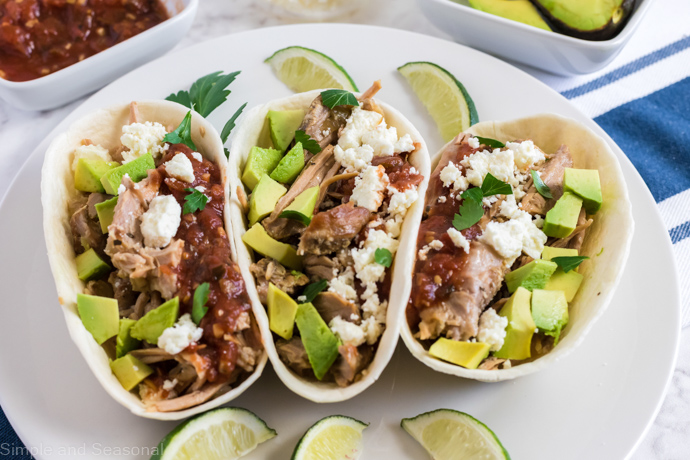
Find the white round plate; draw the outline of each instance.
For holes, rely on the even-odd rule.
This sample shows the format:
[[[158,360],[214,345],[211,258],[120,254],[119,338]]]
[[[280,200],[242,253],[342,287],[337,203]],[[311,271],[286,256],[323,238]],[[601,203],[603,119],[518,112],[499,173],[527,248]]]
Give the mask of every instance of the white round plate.
[[[209,41],[163,57],[138,69],[101,90],[65,119],[28,159],[0,207],[0,286],[3,297],[0,318],[0,403],[21,438],[39,459],[145,459],[174,424],[137,418],[110,398],[97,382],[69,338],[57,301],[43,241],[39,184],[42,159],[48,142],[71,122],[96,108],[138,99],[162,98],[214,70],[243,71],[231,88],[229,102],[212,114],[211,121],[219,128],[243,101],[253,105],[291,94],[262,61],[282,46],[299,45],[319,49],[343,65],[363,90],[377,78],[384,82],[380,98],[402,111],[424,135],[432,152],[443,144],[432,121],[395,69],[408,61],[432,61],[446,68],[462,81],[474,99],[481,120],[508,119],[543,112],[553,112],[581,121],[608,139],[623,165],[637,224],[631,257],[612,303],[578,350],[545,371],[513,381],[490,384],[464,380],[434,372],[413,358],[401,343],[381,379],[364,393],[348,402],[318,406],[287,391],[269,367],[261,379],[232,404],[254,411],[280,434],[260,447],[247,458],[287,459],[303,432],[318,419],[331,414],[346,414],[371,424],[365,432],[364,459],[425,459],[429,457],[400,427],[400,419],[438,408],[450,408],[469,413],[490,426],[514,459],[622,459],[631,453],[648,428],[660,405],[675,364],[679,337],[679,290],[670,241],[648,189],[620,149],[595,124],[554,91],[528,75],[492,57],[454,43],[398,30],[371,27],[327,24],[291,26],[256,30]]]

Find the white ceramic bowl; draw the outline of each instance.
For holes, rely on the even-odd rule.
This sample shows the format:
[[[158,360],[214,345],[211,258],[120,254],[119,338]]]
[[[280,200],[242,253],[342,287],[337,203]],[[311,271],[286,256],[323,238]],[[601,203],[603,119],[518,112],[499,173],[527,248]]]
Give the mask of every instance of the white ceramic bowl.
[[[592,41],[580,39],[544,30],[477,10],[469,6],[466,0],[460,0],[463,4],[450,0],[418,0],[420,7],[432,23],[449,34],[457,41],[488,53],[543,69],[560,75],[574,75],[591,73],[604,67],[614,59],[629,40],[654,0],[637,0],[629,21],[615,38],[603,41]]]
[[[0,79],[0,98],[21,109],[28,110],[46,110],[60,106],[98,89],[130,71],[162,55],[171,49],[186,35],[195,17],[199,0],[162,0],[171,17],[167,20],[135,36],[82,61],[40,78],[23,82],[16,82]]]

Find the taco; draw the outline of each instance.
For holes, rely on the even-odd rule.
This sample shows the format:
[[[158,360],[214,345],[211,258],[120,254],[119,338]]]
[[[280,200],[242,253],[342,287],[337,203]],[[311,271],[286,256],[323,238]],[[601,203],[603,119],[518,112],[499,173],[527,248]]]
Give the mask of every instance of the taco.
[[[401,333],[405,343],[414,356],[436,371],[484,381],[500,381],[532,373],[569,354],[582,340],[610,302],[627,260],[634,227],[626,186],[618,161],[605,140],[575,121],[554,115],[540,115],[512,121],[479,123],[449,142],[432,160],[434,168],[425,199],[425,214],[420,226],[412,288]]]
[[[101,109],[79,120],[50,144],[44,163],[41,182],[45,237],[52,271],[70,335],[101,384],[112,397],[135,414],[149,418],[172,420],[184,418],[230,401],[248,388],[260,375],[267,360],[262,344],[261,323],[266,321],[263,309],[254,310],[236,262],[228,211],[226,161],[220,136],[203,117],[174,102],[152,101]]]
[[[230,156],[232,218],[242,272],[249,281],[250,297],[267,308],[272,338],[265,346],[278,376],[293,392],[317,402],[343,401],[361,392],[377,379],[395,351],[404,305],[408,296],[415,237],[422,212],[422,200],[430,170],[427,149],[418,131],[395,109],[372,98],[380,88],[379,82],[359,97],[339,92],[346,104],[328,104],[339,90],[313,91],[270,102],[251,111],[236,134]]]

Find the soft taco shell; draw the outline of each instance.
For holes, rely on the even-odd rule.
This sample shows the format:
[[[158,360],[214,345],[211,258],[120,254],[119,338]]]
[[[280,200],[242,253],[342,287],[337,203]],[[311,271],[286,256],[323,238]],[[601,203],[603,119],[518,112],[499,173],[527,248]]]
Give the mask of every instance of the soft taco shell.
[[[400,238],[400,245],[393,264],[391,295],[388,306],[386,328],[381,338],[373,361],[362,379],[342,389],[334,383],[312,382],[297,376],[281,361],[276,351],[273,340],[266,340],[265,346],[276,373],[286,386],[299,395],[315,402],[336,402],[350,399],[365,390],[378,379],[394,352],[398,339],[400,325],[411,286],[409,282],[413,267],[417,233],[423,210],[423,201],[430,173],[429,155],[426,145],[418,131],[400,112],[376,100],[384,112],[386,124],[396,128],[399,135],[409,134],[420,147],[410,156],[410,163],[426,178],[418,187],[420,199],[410,207],[404,221]],[[258,145],[265,146],[270,145],[266,117],[269,110],[307,110],[314,99],[320,94],[320,89],[273,101],[254,108],[247,114],[241,127],[237,130],[232,144],[229,163],[231,217],[241,271],[247,283],[250,296],[255,304],[261,306],[253,275],[248,271],[253,259],[249,250],[241,240],[246,230],[246,219],[236,195],[238,187],[244,190],[240,177],[251,147]],[[266,323],[263,337],[271,337],[270,327]]]
[[[58,296],[70,335],[98,380],[107,392],[118,402],[135,414],[143,417],[162,420],[179,420],[212,409],[230,401],[240,395],[261,375],[267,359],[265,352],[250,376],[237,387],[203,404],[179,412],[148,412],[138,396],[125,390],[111,371],[107,354],[85,328],[77,312],[76,301],[77,294],[83,292],[86,283],[78,279],[69,223],[70,218],[68,202],[79,193],[75,188],[72,169],[73,153],[84,138],[113,151],[120,145],[121,127],[129,122],[130,105],[126,104],[99,110],[86,116],[71,125],[66,132],[56,137],[47,150],[42,170],[41,193],[42,197],[44,232],[50,264],[57,290]],[[226,158],[220,138],[214,127],[197,113],[192,112],[192,139],[204,156],[219,166],[223,176],[227,178]],[[165,101],[138,102],[139,121],[159,122],[164,126],[177,126],[184,117],[189,109],[176,103]],[[253,312],[262,332],[268,329],[265,311],[253,304]],[[229,205],[226,200],[225,213],[225,225],[235,259],[236,256],[230,220]],[[226,197],[229,183],[225,179]]]
[[[544,114],[505,122],[482,122],[471,127],[467,132],[476,135],[495,139],[504,142],[520,139],[530,139],[546,153],[554,153],[562,143],[567,145],[573,158],[573,168],[598,169],[602,188],[603,203],[587,233],[580,253],[591,258],[580,266],[580,272],[584,277],[581,287],[569,307],[570,321],[563,331],[557,346],[549,353],[533,361],[507,369],[491,370],[471,370],[445,362],[431,356],[413,336],[407,321],[403,321],[401,334],[406,345],[414,356],[432,369],[448,374],[489,382],[508,380],[536,372],[565,357],[581,343],[591,328],[607,307],[612,299],[628,258],[634,227],[631,204],[629,200],[626,184],[617,158],[604,139],[574,120],[551,114]],[[432,167],[436,166],[440,158],[440,151],[432,160]]]

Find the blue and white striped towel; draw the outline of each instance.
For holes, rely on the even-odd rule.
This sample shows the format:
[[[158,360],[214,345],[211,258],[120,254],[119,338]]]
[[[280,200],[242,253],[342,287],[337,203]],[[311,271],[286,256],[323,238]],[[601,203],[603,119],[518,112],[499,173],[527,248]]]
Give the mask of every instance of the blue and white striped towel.
[[[690,326],[690,21],[690,3],[686,0],[664,0],[655,2],[626,47],[610,66],[598,73],[574,78],[562,78],[532,69],[524,69],[558,91],[596,121],[617,143],[633,163],[652,192],[672,241],[679,272],[682,308],[682,327]]]

